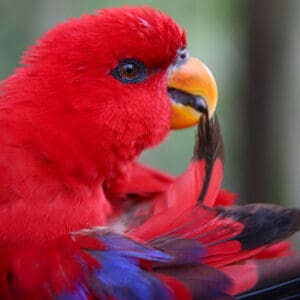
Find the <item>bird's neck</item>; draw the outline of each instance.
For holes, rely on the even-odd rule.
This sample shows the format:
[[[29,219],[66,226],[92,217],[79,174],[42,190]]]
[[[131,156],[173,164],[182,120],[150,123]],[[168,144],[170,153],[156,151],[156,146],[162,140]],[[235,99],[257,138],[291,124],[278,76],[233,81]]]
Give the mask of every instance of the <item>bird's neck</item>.
[[[103,192],[103,182],[107,179],[111,180],[114,176],[118,176],[125,171],[127,163],[123,162],[123,170],[119,170],[119,167],[105,167],[111,163],[117,163],[107,159],[103,161],[103,170],[97,167],[98,161],[93,161],[91,156],[84,151],[80,152],[80,145],[72,145],[64,149],[58,148],[61,156],[55,156],[55,152],[48,152],[39,144],[20,144],[16,141],[12,143],[6,143],[2,141],[2,150],[0,154],[0,168],[1,172],[0,189],[0,240],[9,242],[10,239],[18,242],[27,240],[38,241],[50,240],[72,232],[95,226],[104,226],[111,211],[111,207]],[[101,173],[102,170],[107,173]]]
[[[76,110],[67,100],[64,104],[59,95],[38,101],[43,95],[37,95],[23,86],[23,81],[16,82],[12,79],[13,89],[6,88],[5,95],[0,97],[0,218],[2,226],[0,226],[0,239],[8,240],[11,236],[13,240],[40,239],[51,239],[63,234],[93,226],[105,225],[106,217],[110,212],[110,206],[103,194],[102,185],[105,180],[110,180],[126,172],[127,167],[143,149],[143,145],[135,142],[129,143],[120,133],[118,137],[109,127],[106,131],[104,127],[99,129],[91,121],[90,111],[85,112]],[[126,143],[124,149],[116,146]]]
[[[101,154],[101,149],[89,148],[90,146],[82,144],[77,140],[67,135],[65,141],[60,141],[59,137],[50,134],[43,137],[38,131],[42,129],[31,130],[24,124],[19,124],[17,129],[13,129],[14,124],[0,121],[0,131],[8,133],[0,136],[0,238],[1,242],[19,241],[34,241],[39,242],[54,239],[65,234],[94,226],[101,226],[105,224],[111,210],[110,205],[106,199],[102,187],[105,178],[110,178],[118,174],[118,167],[109,167],[109,163],[115,165],[114,158],[103,158],[103,165],[101,165],[101,156],[96,155],[98,150]]]

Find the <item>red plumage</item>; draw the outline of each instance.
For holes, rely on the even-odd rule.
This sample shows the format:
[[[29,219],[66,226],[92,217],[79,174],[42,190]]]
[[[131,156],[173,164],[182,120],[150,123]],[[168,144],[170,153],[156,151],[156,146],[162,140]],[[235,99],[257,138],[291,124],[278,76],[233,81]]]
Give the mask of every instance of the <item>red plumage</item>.
[[[21,239],[48,239],[73,230],[78,230],[88,225],[102,225],[110,211],[110,205],[106,200],[102,190],[103,181],[116,180],[122,173],[126,173],[128,165],[146,148],[155,145],[165,137],[169,130],[170,104],[166,88],[167,68],[175,59],[178,48],[185,47],[185,36],[179,28],[168,16],[150,9],[136,8],[104,10],[95,15],[86,15],[59,25],[44,35],[25,55],[22,61],[23,66],[17,69],[14,74],[2,83],[0,111],[1,148],[0,167],[1,171],[0,190],[0,202],[16,206],[12,211],[0,210],[3,227],[0,234],[4,240],[17,237]],[[124,85],[110,75],[110,71],[118,64],[120,59],[133,57],[142,59],[149,71],[153,72],[146,82],[134,85]],[[28,227],[28,236],[18,236],[24,226]],[[32,212],[31,205],[37,207]]]
[[[177,178],[138,164],[135,160],[143,150],[161,142],[169,132],[170,126],[171,103],[167,91],[168,73],[175,63],[178,52],[186,47],[186,35],[169,16],[149,7],[107,9],[62,23],[47,33],[24,55],[21,67],[1,84],[0,108],[0,299],[232,299],[231,294],[235,295],[265,284],[266,273],[261,272],[260,262],[272,273],[272,266],[263,259],[281,256],[280,265],[300,265],[298,256],[287,256],[286,244],[268,245],[280,241],[299,229],[299,211],[272,206],[255,205],[242,208],[233,206],[235,195],[220,189],[223,172],[223,145],[216,116],[210,119],[204,116],[199,125],[194,157],[186,172]],[[145,80],[137,83],[125,84],[112,75],[121,60],[134,59],[142,62],[146,69]],[[299,272],[287,268],[281,280],[299,278]],[[247,275],[240,279],[239,274],[247,271]],[[275,280],[269,276],[268,283]]]

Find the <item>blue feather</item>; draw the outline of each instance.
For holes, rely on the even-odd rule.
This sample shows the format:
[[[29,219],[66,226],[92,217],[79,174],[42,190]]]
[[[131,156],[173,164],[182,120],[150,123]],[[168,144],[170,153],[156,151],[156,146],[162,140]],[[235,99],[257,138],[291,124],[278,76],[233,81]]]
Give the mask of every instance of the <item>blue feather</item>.
[[[94,272],[93,285],[91,288],[98,297],[103,297],[103,295],[111,295],[119,300],[139,300],[146,299],[144,300],[159,299],[173,299],[168,289],[160,280],[150,273],[142,270],[139,266],[135,257],[125,257],[128,255],[123,253],[114,251],[101,252],[93,253],[93,255],[101,264],[101,268]]]
[[[76,291],[65,292],[59,295],[58,300],[69,300],[73,299],[80,300],[86,299],[89,294],[99,299],[109,299],[114,298],[120,300],[150,300],[154,299],[159,300],[173,299],[172,291],[153,273],[145,270],[141,267],[141,262],[150,262],[150,266],[154,262],[167,263],[172,261],[173,257],[163,252],[136,242],[122,235],[97,229],[99,230],[88,232],[89,235],[98,240],[105,245],[105,249],[101,250],[91,249],[83,249],[99,263],[99,267],[95,269],[87,267],[79,255],[76,259],[81,262],[83,270],[85,270],[86,285],[77,285]]]
[[[125,256],[130,257],[134,257],[147,260],[165,262],[172,261],[173,257],[161,251],[146,246],[138,243],[126,237],[119,234],[103,231],[97,231],[97,237],[100,241],[106,245],[108,250],[112,253],[112,249],[116,255],[118,252]]]
[[[194,240],[182,239],[169,236],[153,240],[147,245],[136,242],[125,236],[103,230],[98,229],[77,234],[86,234],[90,237],[99,241],[105,247],[91,249],[91,247],[80,244],[80,250],[76,255],[76,259],[80,264],[82,268],[83,276],[79,284],[74,283],[75,289],[60,294],[57,300],[84,300],[91,298],[106,300],[113,298],[119,300],[170,300],[174,299],[174,294],[167,284],[157,276],[157,272],[165,274],[173,277],[185,284],[195,295],[199,295],[204,299],[213,294],[213,296],[222,296],[227,300],[223,291],[228,285],[225,276],[221,272],[214,270],[209,271],[207,266],[198,264],[205,254],[203,247],[199,242]],[[88,265],[84,257],[83,252],[96,260],[99,264]]]

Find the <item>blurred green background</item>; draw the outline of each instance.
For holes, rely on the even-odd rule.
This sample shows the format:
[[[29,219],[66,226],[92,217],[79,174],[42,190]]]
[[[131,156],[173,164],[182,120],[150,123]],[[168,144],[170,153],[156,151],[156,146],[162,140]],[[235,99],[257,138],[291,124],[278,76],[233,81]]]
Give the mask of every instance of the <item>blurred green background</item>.
[[[136,4],[147,4],[161,9],[175,18],[181,26],[186,28],[190,53],[204,61],[213,72],[217,80],[219,89],[219,103],[217,109],[225,142],[226,156],[224,186],[239,193],[241,202],[261,201],[286,203],[296,206],[300,192],[300,98],[300,1],[294,0],[230,0],[224,1],[220,0],[150,1],[128,1],[78,0],[0,0],[0,80],[9,75],[17,65],[20,56],[27,46],[34,43],[35,39],[49,28],[69,18],[92,12],[103,7]],[[172,133],[166,142],[157,149],[145,152],[140,160],[178,175],[186,168],[192,154],[195,130],[191,129]]]

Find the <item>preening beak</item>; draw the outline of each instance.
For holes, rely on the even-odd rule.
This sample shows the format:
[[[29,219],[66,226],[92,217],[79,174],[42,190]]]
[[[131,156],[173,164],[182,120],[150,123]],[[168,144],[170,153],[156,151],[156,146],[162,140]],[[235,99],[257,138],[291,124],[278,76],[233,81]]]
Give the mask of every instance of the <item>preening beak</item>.
[[[202,62],[195,58],[191,57],[183,64],[177,67],[174,67],[169,75],[168,82],[168,90],[169,96],[172,102],[171,129],[179,129],[193,126],[199,123],[200,118],[204,115],[208,115],[209,119],[212,116],[215,110],[217,102],[217,86],[214,78],[211,72]]]

